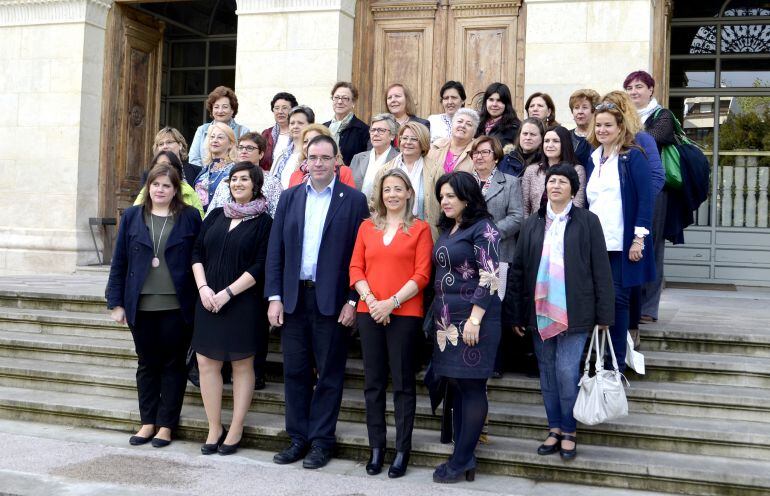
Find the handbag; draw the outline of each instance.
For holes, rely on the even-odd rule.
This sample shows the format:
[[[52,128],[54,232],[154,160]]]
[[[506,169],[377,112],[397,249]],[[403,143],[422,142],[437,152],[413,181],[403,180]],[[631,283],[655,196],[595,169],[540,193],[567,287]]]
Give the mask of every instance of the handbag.
[[[665,173],[665,185],[674,189],[681,189],[683,184],[681,168],[681,156],[677,145],[687,139],[683,132],[679,123],[675,116],[671,115],[674,121],[674,129],[676,144],[666,145],[661,148],[661,160],[663,164]],[[663,109],[659,108],[655,112],[651,118],[655,119]]]
[[[578,385],[580,389],[573,410],[573,414],[576,419],[585,425],[595,425],[628,415],[628,405],[623,382],[628,383],[627,379],[620,373],[611,339],[608,338],[608,330],[602,331],[602,341],[600,347],[598,326],[595,326],[591,337],[591,341],[585,363],[583,375]],[[603,366],[603,357],[606,342],[608,342],[612,361],[613,370],[605,370]],[[592,350],[595,350],[595,373],[593,377],[589,374]]]

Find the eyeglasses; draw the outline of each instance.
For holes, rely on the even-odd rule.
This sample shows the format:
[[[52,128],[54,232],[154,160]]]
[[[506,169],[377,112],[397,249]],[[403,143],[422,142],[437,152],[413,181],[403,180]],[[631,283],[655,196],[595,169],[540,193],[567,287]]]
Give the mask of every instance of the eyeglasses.
[[[474,159],[478,157],[486,157],[490,156],[493,152],[492,150],[486,149],[484,150],[479,150],[471,152],[469,155]]]
[[[342,102],[347,103],[351,101],[351,98],[347,96],[334,96],[330,98],[332,99],[331,100],[335,102]]]
[[[401,136],[400,138],[400,142],[405,143],[411,142],[415,143],[419,142],[419,138],[418,137],[408,136]]]
[[[283,112],[287,112],[291,110],[291,107],[287,106],[276,106],[271,109],[275,112],[281,111]]]
[[[171,146],[178,143],[178,141],[174,140],[165,140],[167,141],[159,142],[158,142],[156,146],[160,147],[163,146]]]
[[[370,128],[369,132],[372,134],[376,135],[388,133],[391,130],[384,128]]]
[[[323,164],[327,164],[331,162],[334,158],[335,157],[327,156],[319,156],[311,155],[306,158],[308,159],[307,160],[308,164],[315,164],[319,162]]]
[[[609,102],[605,102],[596,106],[595,109],[597,111],[601,111],[608,110],[617,109],[617,106],[613,103]]]
[[[250,153],[255,151],[259,149],[258,147],[249,145],[239,145],[237,148],[238,152],[247,151]]]

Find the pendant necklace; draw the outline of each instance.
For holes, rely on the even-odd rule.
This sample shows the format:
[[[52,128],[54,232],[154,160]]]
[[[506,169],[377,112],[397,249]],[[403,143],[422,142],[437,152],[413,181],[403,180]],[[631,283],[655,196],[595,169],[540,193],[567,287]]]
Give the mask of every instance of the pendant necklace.
[[[160,234],[157,241],[157,246],[154,234],[154,220],[152,212],[150,216],[151,224],[151,230],[153,246],[154,256],[151,262],[152,267],[156,268],[160,266],[160,261],[158,255],[159,248],[163,233],[169,216],[165,217],[163,225],[161,229]]]

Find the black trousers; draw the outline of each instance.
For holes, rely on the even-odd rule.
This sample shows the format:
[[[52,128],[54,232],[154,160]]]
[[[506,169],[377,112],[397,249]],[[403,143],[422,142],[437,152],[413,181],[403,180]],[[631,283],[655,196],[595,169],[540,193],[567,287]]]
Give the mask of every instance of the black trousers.
[[[470,379],[448,378],[448,384],[452,391],[453,399],[452,414],[455,446],[454,451],[448,462],[452,470],[466,470],[475,467],[475,461],[474,452],[483,429],[488,410],[488,402],[486,389],[487,379]]]
[[[191,341],[192,329],[184,320],[180,309],[167,311],[138,311],[134,324],[131,328],[138,360],[136,376],[140,414],[142,424],[154,424],[159,427],[175,428],[178,424],[183,401],[187,377],[186,355]]]
[[[415,356],[418,351],[417,344],[421,329],[422,319],[418,317],[397,316],[391,315],[391,324],[384,326],[376,323],[368,313],[357,313],[357,320],[363,355],[365,382],[366,419],[370,446],[374,448],[386,448],[386,394],[389,372],[392,376],[396,429],[396,451],[410,451],[416,404]]]
[[[328,316],[322,315],[317,308],[315,294],[316,289],[301,287],[299,293],[299,299],[294,313],[284,313],[284,324],[281,331],[285,390],[285,415],[286,429],[293,442],[303,445],[311,444],[326,449],[332,449],[335,444],[335,433],[342,397],[347,350],[348,329],[337,322],[338,315]],[[318,374],[317,383],[313,371],[314,361]]]

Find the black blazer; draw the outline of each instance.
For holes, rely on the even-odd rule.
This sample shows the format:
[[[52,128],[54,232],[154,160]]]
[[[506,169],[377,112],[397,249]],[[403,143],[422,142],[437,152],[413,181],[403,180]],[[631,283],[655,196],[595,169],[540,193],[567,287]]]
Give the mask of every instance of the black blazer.
[[[413,115],[409,117],[409,121],[417,122],[418,123],[423,125],[430,130],[430,122],[427,120]]]
[[[138,204],[125,210],[121,219],[105,294],[109,308],[120,306],[124,307],[128,324],[134,324],[141,291],[150,269],[153,256],[152,240],[144,219],[144,207]],[[164,254],[170,272],[185,321],[192,324],[197,293],[192,273],[192,251],[202,223],[200,214],[197,209],[187,206],[178,214],[168,238]]]
[[[493,126],[489,133],[485,133],[491,137],[496,137],[500,142],[502,147],[511,144],[515,144],[518,134],[520,125],[518,120],[512,124],[507,126],[502,126],[500,122]],[[484,123],[480,123],[475,138],[485,134],[484,131]]]
[[[573,206],[564,232],[564,257],[568,323],[568,331],[589,331],[596,325],[614,325],[614,289],[610,265],[603,233],[599,218],[589,210]],[[506,293],[503,304],[502,319],[505,326],[517,326],[537,328],[534,298],[535,285],[543,247],[545,231],[545,206],[525,220],[520,232],[513,263],[508,272]]]
[[[359,226],[369,215],[366,197],[358,191],[346,185],[337,177],[333,188],[331,201],[324,225],[317,263],[316,276],[316,300],[320,313],[327,316],[338,315],[347,300],[357,298],[355,291],[350,289],[349,278],[349,265]],[[292,313],[297,310],[305,218],[305,208],[307,196],[306,183],[285,190],[281,195],[272,227],[268,246],[265,281],[265,297],[280,295],[286,313]]]
[[[339,141],[339,147],[343,158],[344,164],[349,166],[354,155],[360,152],[367,150],[369,139],[369,126],[359,119],[354,115],[350,123],[341,133]],[[324,122],[325,127],[330,127],[331,121]]]

